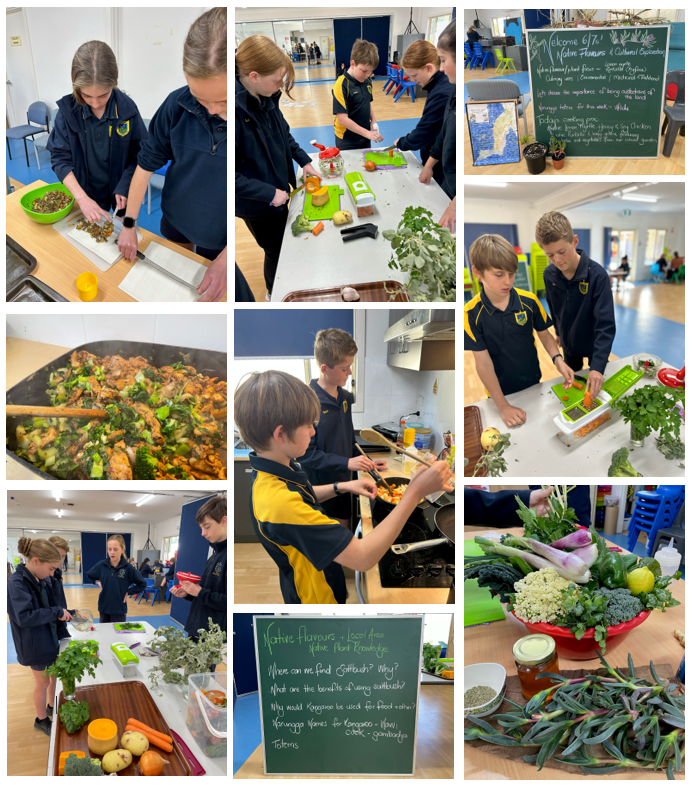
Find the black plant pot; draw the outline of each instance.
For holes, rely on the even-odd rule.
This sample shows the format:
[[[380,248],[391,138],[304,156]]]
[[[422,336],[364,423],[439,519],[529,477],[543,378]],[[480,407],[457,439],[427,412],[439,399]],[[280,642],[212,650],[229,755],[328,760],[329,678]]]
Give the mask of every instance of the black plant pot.
[[[535,175],[541,174],[546,169],[546,155],[548,151],[548,146],[543,143],[536,142],[528,145],[524,148],[522,152],[527,164],[528,170],[530,174]]]

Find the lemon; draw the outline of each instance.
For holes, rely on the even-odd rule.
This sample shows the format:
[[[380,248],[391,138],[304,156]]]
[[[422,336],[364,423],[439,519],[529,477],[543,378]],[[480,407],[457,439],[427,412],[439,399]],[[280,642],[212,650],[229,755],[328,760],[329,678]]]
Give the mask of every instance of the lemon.
[[[641,567],[636,569],[627,576],[627,587],[634,597],[643,592],[651,592],[654,587],[655,579],[654,574],[646,567]]]
[[[500,437],[500,432],[495,428],[490,427],[484,430],[481,435],[481,443],[482,447],[486,452],[492,449],[497,441]]]

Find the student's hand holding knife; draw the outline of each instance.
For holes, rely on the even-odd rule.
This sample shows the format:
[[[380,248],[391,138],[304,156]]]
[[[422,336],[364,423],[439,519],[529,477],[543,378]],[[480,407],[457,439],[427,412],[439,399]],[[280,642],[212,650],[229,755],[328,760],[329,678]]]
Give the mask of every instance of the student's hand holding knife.
[[[73,617],[72,616],[67,609],[63,609],[63,615],[59,617],[60,622],[61,621],[71,621]]]
[[[592,369],[589,373],[585,389],[590,391],[592,399],[595,399],[598,395],[603,386],[604,378],[603,374]]]
[[[136,259],[137,245],[138,241],[136,229],[123,227],[119,235],[117,243],[120,251],[124,258],[131,261]]]

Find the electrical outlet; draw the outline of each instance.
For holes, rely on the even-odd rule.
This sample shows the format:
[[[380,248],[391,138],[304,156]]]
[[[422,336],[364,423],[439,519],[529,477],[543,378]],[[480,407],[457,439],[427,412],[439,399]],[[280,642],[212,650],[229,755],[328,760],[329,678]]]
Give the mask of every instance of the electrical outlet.
[[[416,409],[419,411],[422,411],[424,407],[424,399],[423,395],[418,394],[417,397]]]

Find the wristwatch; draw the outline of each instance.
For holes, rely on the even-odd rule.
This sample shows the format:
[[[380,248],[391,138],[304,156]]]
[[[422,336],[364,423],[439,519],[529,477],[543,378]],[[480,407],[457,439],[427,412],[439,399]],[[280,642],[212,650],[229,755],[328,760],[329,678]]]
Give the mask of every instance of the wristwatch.
[[[333,488],[336,495],[340,495],[344,494],[345,491],[340,491],[338,488],[338,482],[334,482],[333,484]]]
[[[554,354],[556,355],[552,357],[552,363],[555,364],[555,359],[559,357],[564,359],[561,353],[557,353],[559,354]]]
[[[123,226],[128,229],[137,228],[137,220],[131,217],[125,216],[122,220]]]

